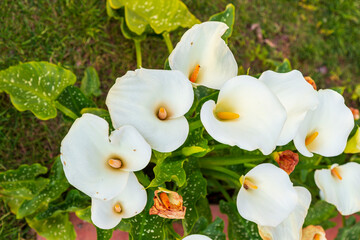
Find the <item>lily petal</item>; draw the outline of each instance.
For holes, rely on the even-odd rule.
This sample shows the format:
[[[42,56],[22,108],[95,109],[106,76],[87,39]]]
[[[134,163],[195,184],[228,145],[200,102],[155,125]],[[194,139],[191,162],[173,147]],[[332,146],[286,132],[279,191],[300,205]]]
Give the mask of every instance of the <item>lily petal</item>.
[[[188,236],[184,238],[182,239],[184,240],[210,240],[212,239],[204,235],[197,234],[193,234]]]
[[[350,162],[340,166],[337,164],[332,165],[331,169],[324,169],[315,171],[315,182],[324,195],[324,199],[328,202],[336,206],[339,212],[343,215],[350,215],[360,211],[360,192],[359,188],[360,178],[360,164],[354,162]],[[334,167],[337,173],[334,175]]]
[[[242,217],[259,225],[264,226],[276,227],[277,226],[288,217],[295,208],[298,198],[297,194],[287,173],[281,169],[269,163],[263,163],[265,164],[260,164],[252,169],[245,175],[245,179],[250,179],[257,187],[257,189],[246,189],[243,184],[237,196],[237,207],[239,212]]]
[[[119,78],[109,92],[106,101],[114,127],[118,128],[123,125],[132,125],[141,133],[154,150],[162,152],[170,152],[181,146],[185,141],[187,137],[189,129],[188,123],[186,119],[183,115],[189,110],[193,102],[194,96],[192,86],[184,75],[180,71],[159,70],[137,69],[138,70],[128,72],[123,77]],[[166,112],[164,120],[158,118],[160,108],[164,108]]]
[[[287,112],[287,119],[283,128],[279,139],[276,145],[282,146],[287,144],[294,138],[301,123],[309,110],[314,110],[318,104],[317,92],[313,88],[304,78],[300,71],[294,70],[287,73],[279,73],[268,70],[263,73],[262,74],[259,79],[261,81],[277,96]]]
[[[232,146],[236,145],[240,148],[251,151],[257,149],[266,155],[270,154],[275,148],[279,136],[286,118],[286,112],[276,96],[260,81],[250,76],[243,75],[233,78],[225,83],[221,89],[219,94],[217,104],[212,100],[205,102],[201,109],[200,118],[207,132],[216,140],[222,143]],[[215,115],[219,112],[230,112],[238,114],[238,118],[231,120],[221,120]]]
[[[98,227],[104,229],[112,229],[120,222],[122,218],[129,218],[134,216],[142,212],[146,205],[147,201],[147,196],[146,191],[142,185],[138,181],[134,173],[130,173],[128,182],[125,188],[121,193],[110,200],[104,201],[96,198],[92,198],[91,213],[91,218],[93,223]],[[118,204],[120,208],[120,212],[116,212],[113,207]]]
[[[300,240],[302,235],[302,226],[304,222],[309,207],[311,202],[311,194],[306,188],[302,187],[294,187],[297,193],[298,198],[296,207],[286,219],[277,226],[275,227],[262,226],[258,225],[260,236],[265,240]]]
[[[353,116],[350,110],[344,103],[344,98],[338,93],[329,89],[318,91],[319,105],[314,111],[309,111],[301,125],[297,134],[294,139],[294,143],[298,151],[305,156],[310,157],[314,156],[311,152],[319,154],[328,157],[340,155],[344,151],[347,141],[349,135],[354,126]],[[306,138],[317,131],[317,136],[310,144],[306,145]]]
[[[215,89],[220,89],[223,84],[228,80],[237,75],[238,67],[235,59],[229,48],[221,37],[228,28],[228,26],[221,22],[210,21],[195,25],[183,35],[180,41],[172,52],[169,57],[169,64],[172,70],[181,70],[189,79],[197,65],[200,65],[199,73],[194,84],[197,85],[201,85]]]

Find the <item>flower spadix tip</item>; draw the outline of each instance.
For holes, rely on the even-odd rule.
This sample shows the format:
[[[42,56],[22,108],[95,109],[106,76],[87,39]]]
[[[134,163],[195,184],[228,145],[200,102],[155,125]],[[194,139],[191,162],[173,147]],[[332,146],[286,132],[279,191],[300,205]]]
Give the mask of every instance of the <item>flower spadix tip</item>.
[[[121,160],[117,159],[112,159],[114,158],[108,160],[108,164],[112,167],[116,169],[121,168],[122,164]]]
[[[167,117],[167,112],[165,108],[164,107],[160,107],[158,113],[158,118],[161,120],[165,120]]]
[[[339,172],[337,168],[338,167],[335,167],[331,169],[331,175],[335,177],[340,180],[342,180],[342,177]]]
[[[120,213],[121,213],[122,210],[120,204],[116,204],[114,207],[115,212]]]
[[[315,89],[313,90],[317,90],[317,87],[315,81],[309,76],[305,76],[307,77],[304,77],[307,82]]]
[[[313,133],[307,136],[305,140],[305,144],[306,146],[310,144],[315,140],[319,133],[317,132],[313,132]]]
[[[250,189],[258,189],[258,187],[256,185],[243,175],[240,178],[240,182],[243,187],[247,190]]]
[[[239,114],[231,112],[217,112],[216,115],[218,119],[223,120],[233,120],[239,118]]]
[[[191,74],[189,78],[190,81],[194,83],[195,83],[198,77],[198,75],[200,70],[200,66],[201,65],[197,64]]]
[[[320,236],[321,238],[320,234],[315,234],[313,240],[320,240]]]

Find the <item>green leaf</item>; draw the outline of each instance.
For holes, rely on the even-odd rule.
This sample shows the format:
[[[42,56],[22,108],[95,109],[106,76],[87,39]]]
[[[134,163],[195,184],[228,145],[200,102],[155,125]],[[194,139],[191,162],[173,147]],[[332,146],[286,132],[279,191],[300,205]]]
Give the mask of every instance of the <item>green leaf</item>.
[[[66,213],[62,213],[64,214],[59,214],[53,217],[43,220],[38,220],[30,218],[26,218],[26,220],[29,226],[34,229],[40,235],[44,237],[48,240],[75,240],[76,238],[76,234],[73,225],[69,220],[69,215]]]
[[[348,227],[340,228],[337,237],[334,239],[337,240],[359,240],[360,232],[360,222],[358,222],[358,223],[350,227]]]
[[[228,227],[228,235],[229,239],[236,240],[250,239],[253,240],[261,239],[258,232],[257,225],[254,223],[246,220],[241,217],[238,212],[237,207],[234,202],[226,202],[221,200],[220,203],[220,211],[228,215],[229,224]]]
[[[113,231],[113,229],[101,229],[97,227],[96,228],[97,236],[97,240],[108,240],[112,237]]]
[[[357,126],[355,135],[350,138],[347,143],[346,147],[344,151],[344,153],[350,153],[354,154],[355,153],[360,153],[360,128]]]
[[[217,217],[216,218],[211,224],[209,224],[205,230],[201,232],[203,234],[209,237],[213,240],[225,240],[226,238],[226,237],[223,231],[224,229],[224,222],[221,218]]]
[[[120,25],[122,33],[123,34],[125,38],[130,39],[136,40],[138,41],[142,41],[146,39],[147,33],[148,32],[144,32],[140,35],[137,34],[131,31],[128,27],[124,18],[123,17],[119,20],[121,21],[121,25]]]
[[[122,0],[107,0],[107,2],[111,8],[115,9],[119,9],[119,8],[123,7],[123,5]]]
[[[145,1],[139,0],[122,0],[121,3],[125,5],[125,16],[127,25],[131,31],[139,35],[145,32],[147,23],[148,23],[157,35],[163,32],[170,32],[180,27],[188,28],[200,22],[195,16],[191,14],[184,3],[179,0],[149,0]]]
[[[222,22],[228,25],[229,29],[226,30],[222,37],[226,43],[228,40],[228,39],[232,34],[235,18],[235,8],[233,4],[229,4],[225,7],[227,8],[222,12],[212,15],[209,19],[209,21],[217,21]]]
[[[283,73],[290,72],[292,69],[290,62],[288,59],[284,59],[283,63],[282,63],[276,67],[275,71],[279,73]]]
[[[96,107],[95,103],[86,97],[80,89],[74,86],[69,86],[63,91],[57,99],[59,103],[67,108],[77,115],[79,118],[81,115],[81,110],[84,108],[91,108]]]
[[[81,88],[80,86],[81,91],[85,94],[85,96],[89,97],[92,95],[97,96],[101,96],[100,83],[99,77],[95,68],[93,67],[87,67],[85,70],[84,76],[81,82]]]
[[[50,204],[48,209],[47,210],[36,215],[36,219],[40,220],[45,219],[57,214],[65,212],[72,212],[83,209],[89,206],[90,204],[90,198],[86,195],[78,191],[79,190],[72,189],[72,190],[68,192],[65,200],[61,202],[54,204]]]
[[[19,209],[18,214],[20,218],[28,216],[41,210],[47,207],[50,202],[56,199],[69,187],[69,183],[67,181],[63,171],[62,164],[59,157],[57,158],[51,170],[49,179],[50,181],[48,185],[38,194],[30,200],[25,200]]]
[[[111,129],[112,127],[113,129],[109,112],[107,110],[99,108],[83,108],[80,112],[81,115],[85,113],[90,113],[98,116],[104,119],[109,123]]]
[[[316,202],[313,206],[309,208],[308,213],[305,219],[304,226],[305,227],[309,225],[319,225],[331,218],[337,216],[337,212],[335,206],[332,205],[324,201],[320,200],[321,201]]]
[[[11,67],[0,72],[0,90],[2,90],[9,94],[12,102],[16,109],[20,111],[30,110],[38,119],[45,120],[56,117],[57,113],[55,104],[55,100],[66,87],[74,84],[76,80],[76,76],[72,72],[61,67],[47,62],[27,62],[29,63],[24,63]]]
[[[191,159],[191,161],[187,164],[186,169],[186,174],[187,176],[186,181],[186,185],[179,190],[179,194],[183,197],[183,204],[186,208],[186,213],[185,218],[183,221],[183,225],[185,233],[190,233],[195,223],[199,217],[199,212],[196,207],[197,202],[201,198],[205,198],[207,193],[207,180],[203,177],[199,167],[195,159]]]
[[[91,218],[91,206],[88,207],[84,209],[75,211],[76,216],[82,220],[87,222],[92,223]]]
[[[157,162],[157,163],[153,170],[155,174],[155,178],[153,179],[148,187],[156,187],[165,183],[166,182],[174,181],[180,187],[184,185],[186,181],[186,174],[183,168],[183,164],[188,159],[181,159],[167,158],[165,159]]]
[[[149,211],[153,203],[154,192],[151,190],[147,190],[148,197],[148,201],[146,206],[144,210],[139,214],[128,220],[131,224],[131,230],[129,233],[130,239],[135,240],[143,240],[154,239],[165,240],[165,228],[164,230],[166,219],[160,217],[156,215],[149,215]]]
[[[204,128],[197,128],[189,133],[189,134],[183,148],[182,149],[182,153],[184,156],[188,156],[192,155],[196,157],[202,157],[206,155],[207,153],[211,151],[210,147],[208,146],[208,142],[203,136]]]
[[[345,88],[346,87],[342,87],[336,86],[338,87],[332,87],[331,89],[337,92],[342,95],[344,94]]]

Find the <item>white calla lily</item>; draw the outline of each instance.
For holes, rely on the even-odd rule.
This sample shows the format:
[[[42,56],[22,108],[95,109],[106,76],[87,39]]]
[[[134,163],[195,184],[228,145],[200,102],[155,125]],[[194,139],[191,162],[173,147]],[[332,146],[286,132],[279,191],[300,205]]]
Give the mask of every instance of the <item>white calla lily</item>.
[[[215,89],[220,89],[223,84],[228,80],[237,75],[238,67],[235,59],[229,48],[221,37],[229,27],[221,22],[210,21],[199,24],[196,24],[183,35],[180,41],[172,52],[169,57],[169,64],[172,70],[179,70],[185,74],[194,85],[201,85]]]
[[[193,103],[194,95],[192,86],[185,76],[179,71],[159,70],[151,70],[142,68],[134,71],[128,71],[123,77],[119,78],[109,92],[106,101],[114,127],[117,128],[123,125],[132,125],[141,133],[153,149],[162,152],[171,152],[181,146],[185,141],[188,135],[189,127],[187,120],[183,115],[187,113]]]
[[[263,163],[265,164],[260,164],[249,171],[246,175],[241,177],[242,186],[237,197],[237,207],[239,212],[242,217],[259,225],[264,226],[276,227],[289,216],[291,212],[295,209],[298,199],[297,193],[287,173],[281,169],[269,163]]]
[[[149,163],[151,156],[151,149],[149,145],[135,128],[131,126],[124,126],[112,132],[109,138],[109,128],[108,124],[104,119],[92,114],[85,114],[75,121],[67,134],[61,143],[60,156],[65,174],[70,184],[86,194],[93,198],[108,199],[112,198],[121,192],[127,183],[129,172],[141,170]]]
[[[220,91],[216,105],[212,100],[205,102],[201,109],[200,118],[207,132],[216,140],[222,143],[232,146],[236,145],[241,148],[250,151],[258,149],[264,154],[268,155],[275,149],[277,141],[286,119],[286,112],[276,96],[259,80],[250,76],[242,75],[233,78],[226,82]]]
[[[184,238],[182,239],[184,240],[210,240],[212,239],[204,235],[198,234],[193,234],[188,236]]]
[[[298,151],[303,155],[308,157],[312,157],[314,153],[329,157],[339,155],[344,151],[347,141],[349,135],[354,126],[354,121],[353,116],[349,108],[346,107],[343,96],[332,90],[327,89],[318,91],[319,105],[314,111],[309,111],[300,126],[297,134],[294,139],[294,143]]]
[[[282,146],[287,144],[294,138],[301,123],[309,110],[314,110],[318,104],[317,91],[308,83],[300,72],[296,70],[286,73],[279,73],[268,70],[263,73],[262,74],[259,79],[261,81],[277,96],[287,112],[287,118],[279,138],[277,145]]]
[[[330,169],[315,170],[315,183],[323,193],[325,201],[335,205],[339,212],[343,215],[350,215],[360,211],[360,191],[359,187],[360,181],[360,164],[354,162],[350,162],[343,165],[333,164]]]
[[[302,226],[304,222],[309,207],[311,202],[311,194],[306,188],[302,187],[294,187],[297,193],[297,203],[295,208],[285,220],[281,222],[278,226],[274,227],[264,226],[258,225],[260,236],[265,240],[300,240],[302,236]]]
[[[92,198],[91,211],[91,219],[94,224],[98,227],[102,229],[112,229],[120,222],[122,218],[130,218],[142,212],[146,205],[147,201],[147,195],[146,191],[142,185],[138,181],[134,173],[131,172],[126,186],[118,195],[111,199],[106,201],[96,198]],[[115,181],[114,185],[117,183]]]

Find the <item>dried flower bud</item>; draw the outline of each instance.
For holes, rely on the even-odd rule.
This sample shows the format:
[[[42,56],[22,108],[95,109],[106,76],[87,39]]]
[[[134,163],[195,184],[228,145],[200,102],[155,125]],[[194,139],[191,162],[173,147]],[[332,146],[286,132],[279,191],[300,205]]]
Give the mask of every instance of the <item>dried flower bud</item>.
[[[350,109],[354,117],[354,120],[358,120],[360,118],[359,111],[360,110],[350,107]]]
[[[154,206],[152,206],[149,212],[150,215],[159,215],[160,217],[172,219],[184,219],[186,210],[186,207],[183,206],[183,198],[178,193],[171,191],[160,190],[156,190],[155,192],[154,201]]]
[[[325,232],[324,229],[320,226],[319,226],[310,225],[305,228],[303,228],[302,232],[302,236],[301,240],[326,240]]]
[[[297,153],[295,153],[290,150],[286,150],[282,152],[275,152],[273,155],[274,159],[279,165],[279,167],[289,174],[294,170],[299,161],[299,157]]]
[[[304,77],[307,82],[311,85],[313,85],[311,86],[315,89],[313,90],[317,90],[317,87],[315,81],[309,76],[305,76],[307,77]]]

